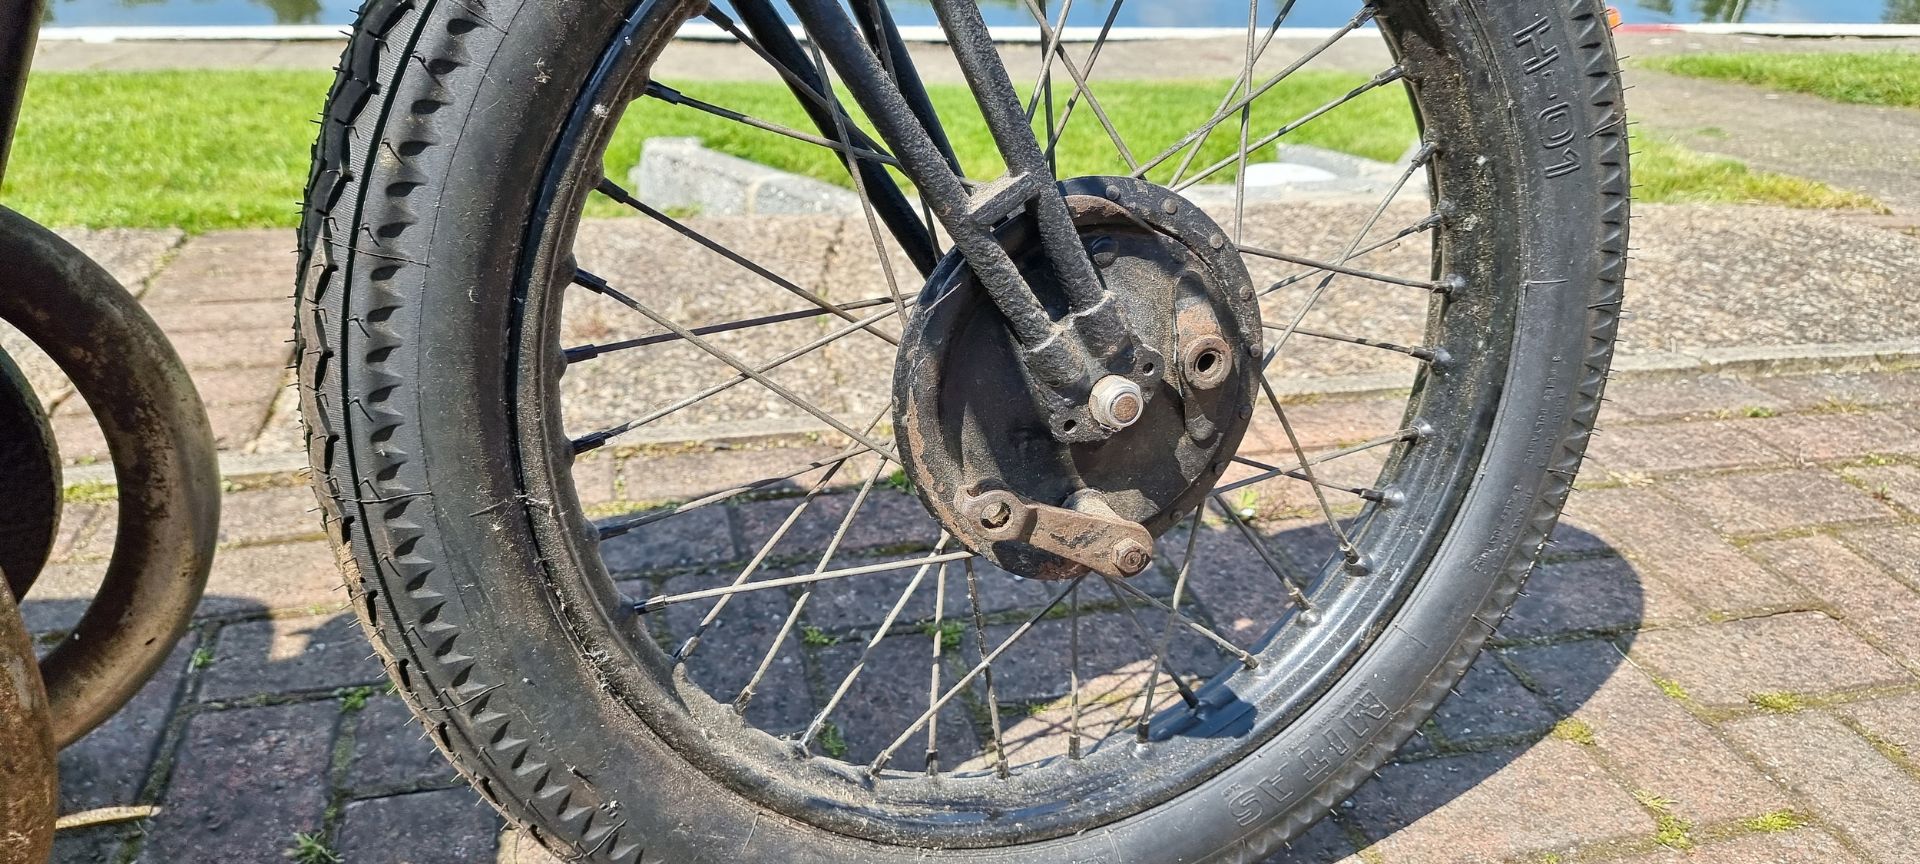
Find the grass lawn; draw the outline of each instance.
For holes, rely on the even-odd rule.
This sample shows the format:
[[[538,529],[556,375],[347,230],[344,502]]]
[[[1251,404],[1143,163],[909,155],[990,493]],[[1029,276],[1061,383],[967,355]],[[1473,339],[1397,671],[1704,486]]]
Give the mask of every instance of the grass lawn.
[[[195,232],[232,227],[285,227],[295,224],[317,115],[330,74],[292,71],[184,71],[139,73],[45,73],[34,75],[1,202],[49,224],[97,227],[179,227]],[[1672,144],[1645,139],[1634,167],[1642,200],[1757,203],[1809,207],[1873,207],[1872,201],[1809,181],[1748,170],[1738,162],[1708,158]],[[607,155],[612,176],[621,177],[638,158],[644,137],[693,136],[722,151],[843,184],[846,176],[824,149],[656,100],[641,100],[631,107]],[[1143,160],[1204,120],[1218,103],[1226,82],[1114,82],[1099,84],[1096,91],[1123,136]],[[1382,89],[1300,128],[1286,139],[1387,161],[1401,156],[1415,136],[1411,117],[1399,92]],[[1305,72],[1257,103],[1252,129],[1257,136],[1346,92],[1364,79],[1344,74]],[[971,175],[990,176],[1000,168],[994,148],[961,86],[935,87],[931,95],[946,118],[956,151]],[[686,94],[790,126],[807,129],[803,113],[781,85],[703,82],[685,85]],[[1061,152],[1062,175],[1120,172],[1123,167],[1091,111],[1080,106]],[[1194,164],[1201,167],[1229,154],[1238,138],[1238,123],[1224,125]],[[1230,182],[1230,170],[1215,177]]]
[[[1920,52],[1873,52],[1869,53],[1753,53],[1682,55],[1647,59],[1639,62],[1650,68],[1687,76],[1737,81],[1769,88],[1813,94],[1839,102],[1913,108],[1920,108]]]

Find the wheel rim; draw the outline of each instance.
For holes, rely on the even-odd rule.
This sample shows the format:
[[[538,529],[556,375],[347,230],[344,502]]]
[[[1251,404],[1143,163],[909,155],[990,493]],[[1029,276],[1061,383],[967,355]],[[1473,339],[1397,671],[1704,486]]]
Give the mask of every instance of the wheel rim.
[[[590,353],[561,341],[569,285],[623,303],[651,333],[608,344],[622,349],[691,342],[712,357],[731,354],[731,380],[772,388],[757,369],[792,349],[747,361],[715,342],[741,321],[680,321],[576,265],[574,246],[588,189],[642,211],[731,268],[744,258],[597,175],[613,126],[606,110],[654,57],[645,41],[623,37],[607,52],[546,179],[544,217],[533,226],[529,244],[544,251],[521,284],[528,317],[516,342],[523,416],[531,417],[519,458],[530,487],[552,487],[561,500],[549,517],[580,545],[561,554],[579,562],[579,579],[604,602],[576,624],[628,633],[631,655],[602,661],[618,668],[614,686],[644,722],[691,762],[779,812],[855,837],[965,847],[1026,842],[1085,830],[1163,802],[1244,756],[1300,713],[1366,646],[1371,631],[1395,609],[1442,535],[1474,462],[1505,358],[1486,334],[1503,326],[1506,295],[1446,289],[1479,283],[1496,269],[1473,234],[1452,229],[1438,207],[1398,231],[1373,231],[1407,179],[1395,184],[1336,262],[1242,244],[1250,260],[1277,261],[1307,273],[1258,283],[1268,299],[1307,288],[1306,307],[1275,316],[1267,341],[1371,342],[1420,366],[1401,425],[1342,447],[1309,453],[1290,440],[1292,463],[1242,463],[1255,476],[1216,488],[1218,532],[1249,541],[1241,549],[1290,607],[1253,638],[1231,639],[1197,617],[1166,615],[1186,602],[1197,529],[1172,534],[1171,593],[1073,581],[1032,604],[1040,614],[995,619],[1012,640],[991,639],[976,598],[1010,576],[982,568],[942,537],[903,553],[836,562],[839,541],[883,481],[889,463],[857,464],[842,451],[828,464],[798,465],[827,480],[790,498],[798,512],[834,496],[852,500],[823,556],[771,582],[765,564],[780,535],[698,588],[627,599],[593,547],[596,540],[647,530],[743,495],[691,496],[679,506],[594,522],[578,503],[570,477],[576,450],[598,448],[696,402],[663,399],[627,420],[585,432],[568,426],[562,374]],[[721,703],[741,701],[699,684],[700,640],[733,600],[791,589],[794,608],[778,621],[779,647],[802,628],[806,605],[819,587],[872,576],[935,597],[932,628],[915,619],[903,597],[857,654],[863,671],[877,652],[915,641],[936,694],[914,726],[941,724],[947,706],[984,698],[991,706],[980,730],[985,757],[969,762],[939,753],[903,746],[915,728],[893,737],[880,771],[822,756],[821,736],[859,671],[819,688],[820,705],[794,742],[763,733]],[[1137,635],[1149,670],[1132,703],[1151,702],[1154,711],[1126,711],[1105,736],[1070,723],[1062,753],[1022,762],[1010,752],[990,665],[1061,613],[1073,624],[1098,613]],[[1313,498],[1337,550],[1315,571],[1296,575],[1223,496],[1306,475],[1316,492],[1328,485],[1312,472],[1357,454],[1386,454],[1378,480],[1342,507],[1320,493]],[[1428,340],[1419,347],[1303,327],[1307,311],[1337,276],[1448,295],[1430,314]],[[1430,139],[1479,135],[1482,147],[1424,150],[1406,175],[1433,160],[1435,200],[1484,212],[1496,193],[1481,161],[1460,154],[1492,149],[1469,112],[1438,113],[1432,105],[1461,105],[1458,68],[1428,56],[1413,94]],[[1426,234],[1434,245],[1435,278],[1382,277],[1358,264],[1368,254]],[[905,310],[898,292],[825,312],[844,319],[796,347],[847,339]],[[1215,675],[1163,675],[1164,659],[1176,639],[1222,648],[1222,667]],[[648,616],[697,602],[705,613],[668,645],[657,644]],[[809,411],[852,447],[873,432],[869,416]],[[1093,712],[1076,652],[1061,675],[1075,686],[1065,711],[1082,720]],[[684,12],[644,3],[628,24],[635,32]],[[763,684],[780,651],[764,654],[743,693]],[[1237,201],[1231,213],[1236,237],[1247,225],[1248,206]],[[1286,410],[1270,387],[1258,403],[1277,414]],[[1404,26],[1382,28],[1404,55]],[[1193,166],[1198,148],[1162,160]],[[1430,14],[1416,3],[1394,8],[1395,15]],[[828,483],[847,474],[849,488],[834,490]],[[1073,646],[1087,634],[1070,625]],[[948,594],[969,601],[954,610]]]

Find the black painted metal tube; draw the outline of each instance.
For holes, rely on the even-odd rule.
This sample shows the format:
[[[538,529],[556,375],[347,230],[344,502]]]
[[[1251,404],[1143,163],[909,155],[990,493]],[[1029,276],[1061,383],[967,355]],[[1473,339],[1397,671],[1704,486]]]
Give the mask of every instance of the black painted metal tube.
[[[4,178],[8,155],[11,148],[13,133],[25,92],[28,72],[33,58],[39,27],[44,15],[45,0],[0,0],[0,179]]]

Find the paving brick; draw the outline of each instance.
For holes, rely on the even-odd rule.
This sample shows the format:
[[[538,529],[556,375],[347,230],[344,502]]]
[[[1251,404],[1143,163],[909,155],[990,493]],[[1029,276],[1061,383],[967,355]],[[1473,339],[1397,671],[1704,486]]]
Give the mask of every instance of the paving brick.
[[[1752,421],[1702,421],[1668,425],[1630,426],[1611,429],[1594,437],[1586,455],[1605,470],[1617,475],[1659,474],[1781,464],[1787,458],[1750,434]]]
[[[1164,632],[1165,615],[1155,608],[1138,608],[1139,631],[1125,612],[1087,613],[1080,617],[1081,679],[1086,682],[1109,678],[1144,688],[1155,649]],[[1072,634],[1071,620],[1051,619],[1038,623],[994,662],[995,688],[1003,704],[1056,698],[1068,695]],[[1187,679],[1210,677],[1231,662],[1210,641],[1186,628],[1177,628],[1168,651],[1167,665]],[[985,646],[989,654],[1013,634],[1018,625],[988,625]],[[962,669],[978,661],[979,653],[971,627],[963,638]],[[1083,596],[1083,602],[1113,601],[1113,597],[1095,589]],[[1143,630],[1152,643],[1144,642],[1139,630]],[[1115,692],[1126,692],[1115,682]],[[1161,686],[1167,686],[1163,671]]]
[[[735,594],[703,635],[686,668],[690,679],[721,703],[731,702],[751,679],[794,606],[795,597],[780,588]],[[745,719],[753,725],[779,735],[799,730],[811,719],[815,707],[809,692],[802,629],[796,626],[781,643],[773,663],[758,685]],[[692,635],[717,601],[711,600],[678,603],[665,609],[666,625],[672,636],[668,646],[676,648]],[[666,581],[664,590],[671,595],[730,583],[732,574],[680,576]]]
[[[149,864],[173,864],[186,861],[277,862],[296,832],[318,831],[328,799],[326,780],[338,707],[331,701],[201,713],[190,722],[159,815],[151,822],[140,860]]]
[[[1920,454],[1920,434],[1883,412],[1781,416],[1753,422],[1745,427],[1753,436],[1796,460],[1821,461],[1852,458],[1873,454]]]
[[[1437,709],[1432,719],[1449,741],[1462,742],[1483,737],[1506,736],[1544,732],[1555,723],[1555,714],[1516,679],[1494,654],[1488,653],[1478,658],[1447,700]]]
[[[324,689],[365,684],[383,679],[383,672],[352,614],[295,618],[281,618],[227,625],[219,631],[215,660],[203,671],[200,699],[208,701],[221,701],[263,694]]]
[[[1849,703],[1835,710],[1839,713],[1850,718],[1882,744],[1891,746],[1906,757],[1910,765],[1920,764],[1920,694],[1907,694],[1878,699]]]
[[[76,564],[54,564],[43,569],[36,581],[30,594],[20,606],[20,614],[30,632],[39,633],[69,630],[78,623],[98,590],[107,565],[103,560]]]
[[[1886,372],[1823,373],[1750,378],[1753,386],[1776,397],[1793,409],[1834,408],[1848,409],[1865,406],[1920,402],[1920,377],[1906,371]]]
[[[249,369],[272,371],[284,369],[292,360],[291,331],[286,329],[269,330],[232,330],[189,332],[169,335],[169,340],[182,362],[191,371]]]
[[[1886,649],[1906,660],[1911,668],[1920,669],[1920,593],[1884,573],[1879,567],[1860,558],[1831,536],[1817,535],[1808,537],[1758,544],[1751,548],[1754,555],[1774,569],[1800,582]]]
[[[582,506],[590,508],[617,500],[615,479],[617,463],[610,455],[599,453],[588,453],[574,460],[571,473],[576,493]]]
[[[231,405],[211,407],[207,409],[208,418],[213,432],[217,449],[224,451],[240,450],[246,448],[259,434],[267,416],[268,404],[261,403],[252,405]]]
[[[1868,490],[1869,494],[1889,501],[1911,512],[1920,513],[1920,469],[1908,464],[1850,469],[1843,472],[1847,477]]]
[[[90,415],[68,415],[55,415],[50,420],[63,462],[67,464],[92,464],[108,462],[110,455],[103,433]]]
[[[1502,749],[1460,756],[1389,765],[1354,795],[1352,817],[1372,843],[1370,849],[1388,861],[1416,861],[1425,864],[1471,864],[1565,850],[1577,845],[1649,835],[1655,830],[1653,820],[1577,745],[1549,738],[1525,750]]]
[[[1728,534],[1768,532],[1894,516],[1894,511],[1844,482],[1837,474],[1816,470],[1804,470],[1698,478],[1676,482],[1668,487],[1668,493],[1704,515],[1716,529]]]
[[[189,238],[179,249],[170,265],[155,278],[142,300],[151,305],[229,301],[287,301],[291,294],[297,261],[293,251],[293,239],[287,232],[275,230],[215,231]]]
[[[599,547],[602,558],[608,570],[617,575],[724,561],[739,557],[734,545],[727,507],[709,506],[663,518],[602,542]],[[601,525],[613,524],[638,514],[599,520]]]
[[[887,489],[874,489],[852,522],[838,550],[843,552],[906,545],[930,547],[938,538],[941,530],[917,498]],[[853,493],[817,496],[773,549],[772,556],[816,558],[826,550],[856,497]],[[738,507],[743,545],[749,555],[760,549],[800,502],[798,498],[745,503]]]
[[[1750,409],[1781,409],[1785,401],[1764,391],[1735,376],[1703,375],[1676,380],[1645,377],[1630,377],[1610,382],[1607,388],[1609,419],[1707,418],[1726,411],[1738,415]]]
[[[1707,521],[1649,489],[1606,489],[1577,494],[1569,502],[1569,519],[1612,547],[1627,553],[1635,567],[1654,579],[1666,582],[1683,593],[1693,606],[1704,611],[1733,611],[1807,602],[1804,592],[1764,569],[1716,534]]]
[[[1914,848],[1920,848],[1920,820],[1912,819],[1920,793],[1920,782],[1884,758],[1870,744],[1830,716],[1814,711],[1789,715],[1763,715],[1731,723],[1726,728],[1731,741],[1752,753],[1764,767],[1808,800],[1829,826],[1882,864],[1910,861]]]
[[[495,854],[501,817],[473,791],[465,787],[356,801],[346,804],[337,835],[336,848],[343,861],[377,861],[392,864],[470,864],[491,859]]]
[[[1904,524],[1892,526],[1867,528],[1841,533],[1839,537],[1858,552],[1889,570],[1912,586],[1920,587],[1920,525]]]
[[[1302,449],[1310,451],[1336,448],[1384,436],[1403,428],[1407,402],[1403,399],[1331,400],[1285,405],[1288,419]],[[1263,403],[1251,424],[1242,449],[1246,454],[1263,453],[1292,454],[1292,446],[1271,410]]]
[[[1626,864],[1861,864],[1862,860],[1829,835],[1815,828],[1802,828],[1784,832],[1746,835],[1685,851],[1666,849],[1621,860]]]
[[[252,613],[278,609],[340,610],[346,607],[347,595],[330,541],[307,541],[226,549],[217,554],[198,615]]]
[[[1618,632],[1637,629],[1645,623],[1679,619],[1693,614],[1693,608],[1679,592],[1656,580],[1646,580],[1623,559],[1591,559],[1558,564],[1541,564],[1526,581],[1526,589],[1500,626],[1500,636],[1510,640],[1576,632]]]
[[[831,459],[841,452],[840,448],[817,445],[787,447],[745,448],[629,457],[620,461],[616,476],[622,499],[643,502],[689,500],[719,491],[785,475],[806,465]],[[757,490],[760,494],[806,491],[825,471],[813,471]],[[852,463],[835,474],[834,486],[861,482],[850,477],[865,478]]]
[[[1718,705],[1742,704],[1752,694],[1779,692],[1818,694],[1882,685],[1909,683],[1913,678],[1890,659],[1848,631],[1844,625],[1819,612],[1802,612],[1695,627],[1656,630],[1640,634],[1629,648],[1630,656],[1660,675],[1674,679],[1699,702]]]
[[[870,762],[926,710],[931,668],[931,638],[884,639],[829,718],[840,730],[848,747],[844,759],[857,765]],[[974,732],[966,704],[957,698],[941,710],[938,731],[941,763],[950,769],[981,753],[981,744]],[[865,648],[864,643],[847,643],[820,651],[815,657],[823,687],[819,700],[822,706],[858,661]],[[924,730],[914,734],[897,752],[892,767],[914,769],[925,765],[927,735]],[[956,680],[951,674],[943,676],[943,691]]]
[[[1738,819],[1793,806],[1780,790],[1733,752],[1676,700],[1661,691],[1643,671],[1631,665],[1613,644],[1596,640],[1508,652],[1515,662],[1561,706],[1593,728],[1595,744],[1632,787],[1672,800],[1675,814],[1700,825]]]
[[[1693,608],[1677,591],[1660,581],[1644,579],[1626,560],[1614,557],[1541,565],[1529,579],[1525,590],[1497,632],[1503,639],[1525,639],[1579,631],[1600,631],[1613,632],[1635,630],[1648,622],[1681,620],[1693,614]]]
[[[366,705],[352,721],[354,744],[347,782],[348,788],[357,793],[389,792],[423,787],[448,786],[459,782],[456,772],[428,737],[427,732],[398,696],[377,696],[369,699]]]
[[[240,405],[259,406],[263,409],[274,402],[284,389],[289,389],[285,371],[268,368],[242,368],[217,370],[196,370],[192,376],[197,391],[203,403],[209,407]]]
[[[292,305],[284,300],[264,301],[232,301],[193,303],[149,303],[145,309],[168,336],[185,333],[213,331],[285,331],[292,325]]]
[[[305,485],[274,487],[223,495],[219,541],[222,546],[245,545],[292,540],[323,539],[325,532],[318,503],[312,490]]]
[[[811,625],[830,630],[854,630],[868,634],[884,620],[920,569],[914,568],[817,583],[805,617]],[[989,614],[1045,606],[1059,587],[1045,582],[1021,578],[982,560],[974,563],[982,610]],[[933,618],[939,580],[938,567],[929,570],[899,615],[892,633],[918,632],[921,625]],[[943,614],[949,619],[963,619],[972,613],[965,569],[958,562],[946,568]],[[875,563],[871,560],[844,558],[835,560],[830,566],[836,568]],[[790,571],[795,574],[812,572],[811,566]]]
[[[1207,613],[1217,631],[1242,648],[1252,649],[1292,607],[1281,580],[1265,565],[1239,530],[1222,522],[1203,522],[1194,546],[1195,561],[1188,571],[1189,600]],[[1263,526],[1261,531],[1289,577],[1307,585],[1311,575],[1303,568],[1295,567],[1284,551],[1298,546],[1292,540],[1306,533],[1294,523],[1295,528],[1275,530],[1275,526]],[[1160,561],[1175,571],[1186,556],[1187,538],[1185,530],[1175,530],[1162,537],[1158,545]]]
[[[177,702],[192,655],[199,639],[190,632],[174,649],[135,697],[113,717],[59,754],[61,813],[73,813],[95,808],[136,804]]]
[[[169,251],[178,246],[185,237],[184,232],[176,228],[154,229],[96,229],[64,227],[57,230],[61,237],[71,243],[104,268],[131,291],[138,293],[167,259]]]

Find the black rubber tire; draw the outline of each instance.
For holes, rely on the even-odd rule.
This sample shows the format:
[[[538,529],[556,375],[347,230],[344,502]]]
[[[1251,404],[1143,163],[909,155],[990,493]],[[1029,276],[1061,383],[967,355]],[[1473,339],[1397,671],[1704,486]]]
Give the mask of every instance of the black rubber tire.
[[[766,811],[687,763],[608,691],[619,672],[597,665],[595,636],[569,624],[591,598],[547,573],[523,481],[511,464],[518,433],[504,405],[513,285],[526,263],[525,239],[538,184],[596,56],[629,10],[583,0],[500,0],[486,4],[375,0],[364,9],[325,114],[306,211],[298,307],[300,374],[316,485],[361,615],[395,682],[458,769],[512,821],[557,852],[590,861],[871,862],[1255,862],[1302,832],[1371,775],[1449,693],[1511,603],[1552,530],[1585,450],[1609,367],[1621,296],[1628,228],[1627,142],[1616,63],[1600,0],[1449,2],[1450,39],[1478,51],[1471,72],[1485,122],[1506,132],[1501,194],[1514,206],[1493,213],[1517,319],[1502,403],[1454,530],[1389,626],[1313,708],[1247,759],[1164,805],[1089,832],[1015,847],[934,850],[851,839]]]

